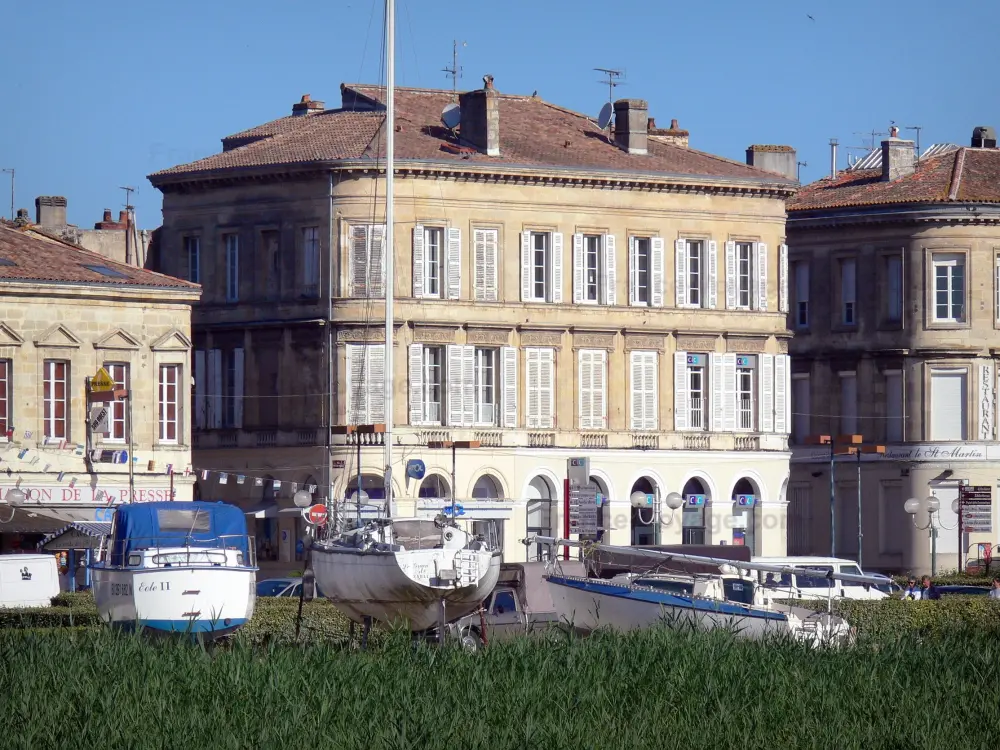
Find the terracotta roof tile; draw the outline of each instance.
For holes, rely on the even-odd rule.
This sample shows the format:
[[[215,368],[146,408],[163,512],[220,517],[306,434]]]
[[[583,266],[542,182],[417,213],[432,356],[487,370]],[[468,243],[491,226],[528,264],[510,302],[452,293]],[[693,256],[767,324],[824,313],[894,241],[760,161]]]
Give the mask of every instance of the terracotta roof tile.
[[[197,293],[201,290],[199,285],[143,269],[119,263],[70,243],[50,236],[32,227],[16,227],[5,221],[0,221],[0,282],[9,281],[63,282],[115,286],[134,286],[178,289]],[[109,268],[110,275],[93,270],[86,266]]]
[[[403,160],[551,167],[629,173],[682,175],[793,184],[787,180],[746,164],[650,138],[648,155],[628,154],[612,143],[590,118],[531,96],[499,95],[500,115],[500,157],[449,148],[457,142],[439,120],[443,107],[454,100],[451,91],[401,88],[396,90],[396,158]],[[156,178],[218,170],[300,164],[325,160],[376,158],[384,157],[384,139],[379,132],[384,113],[379,109],[385,88],[365,85],[343,85],[342,92],[344,108],[307,115],[285,117],[223,138],[224,152],[189,164],[176,166],[150,176],[155,185],[161,181]]]
[[[805,186],[787,202],[788,212],[811,211],[856,206],[907,203],[946,202],[950,201],[995,203],[1000,201],[1000,149],[960,148],[949,152],[921,159],[913,174],[889,182],[882,180],[881,171],[875,169],[843,172],[833,179],[825,178]]]

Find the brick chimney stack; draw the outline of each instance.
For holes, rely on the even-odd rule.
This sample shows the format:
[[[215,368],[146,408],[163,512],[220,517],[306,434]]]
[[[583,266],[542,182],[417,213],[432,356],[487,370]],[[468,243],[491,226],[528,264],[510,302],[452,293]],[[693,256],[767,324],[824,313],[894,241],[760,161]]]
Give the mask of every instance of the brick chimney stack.
[[[311,100],[310,94],[304,94],[301,98],[300,102],[293,104],[292,111],[292,116],[299,116],[312,114],[325,111],[325,105],[323,101]]]
[[[915,162],[914,141],[891,137],[881,142],[882,162],[882,181],[892,181],[913,174],[916,166]]]
[[[490,156],[500,156],[499,134],[500,130],[499,103],[499,95],[493,84],[493,76],[488,74],[483,78],[484,88],[463,93],[459,95],[460,115],[460,140],[465,143]]]

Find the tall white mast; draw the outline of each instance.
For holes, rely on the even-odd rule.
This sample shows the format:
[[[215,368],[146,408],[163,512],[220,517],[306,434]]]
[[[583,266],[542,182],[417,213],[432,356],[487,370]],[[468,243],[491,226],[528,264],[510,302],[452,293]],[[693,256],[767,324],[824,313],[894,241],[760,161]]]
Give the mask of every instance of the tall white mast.
[[[385,411],[384,454],[384,483],[387,516],[395,517],[392,499],[392,434],[393,412],[393,313],[394,279],[394,139],[395,128],[394,118],[394,0],[386,0],[386,48],[387,52],[386,95],[386,178],[385,285],[384,407]]]

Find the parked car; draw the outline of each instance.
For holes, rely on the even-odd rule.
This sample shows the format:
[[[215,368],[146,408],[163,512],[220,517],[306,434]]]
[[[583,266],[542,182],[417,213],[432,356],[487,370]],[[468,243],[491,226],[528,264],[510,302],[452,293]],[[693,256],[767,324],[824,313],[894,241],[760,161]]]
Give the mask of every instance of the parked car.
[[[875,584],[874,588],[888,595],[902,593],[903,589],[900,585],[894,582],[891,577],[881,573],[869,572],[864,572],[864,575],[884,581],[884,583]]]
[[[756,574],[759,584],[776,592],[788,591],[791,599],[825,599],[831,596],[835,598],[864,599],[883,599],[890,595],[878,586],[790,573],[775,574],[758,571]],[[753,557],[752,562],[798,569],[804,569],[819,572],[835,572],[845,574],[862,575],[855,561],[839,558],[799,556],[801,557]],[[773,593],[773,597],[778,599],[778,593]]]
[[[45,607],[51,605],[51,599],[60,592],[58,570],[55,556],[51,554],[0,554],[0,608]]]
[[[935,587],[942,596],[957,595],[988,595],[991,588],[984,586],[962,585],[943,585]]]
[[[303,578],[274,578],[258,581],[256,593],[258,597],[280,597],[299,598],[302,592]],[[314,586],[314,592],[311,596],[308,586],[306,592],[306,599],[321,598],[323,595],[319,589]]]

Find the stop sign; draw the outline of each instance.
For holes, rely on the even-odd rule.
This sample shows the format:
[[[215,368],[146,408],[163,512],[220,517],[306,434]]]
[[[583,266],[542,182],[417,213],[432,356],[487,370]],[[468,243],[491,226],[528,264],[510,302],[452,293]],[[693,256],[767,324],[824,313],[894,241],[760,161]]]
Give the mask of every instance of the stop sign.
[[[327,512],[326,507],[322,504],[315,504],[308,508],[307,515],[307,519],[310,523],[318,526],[324,524],[327,519]]]

